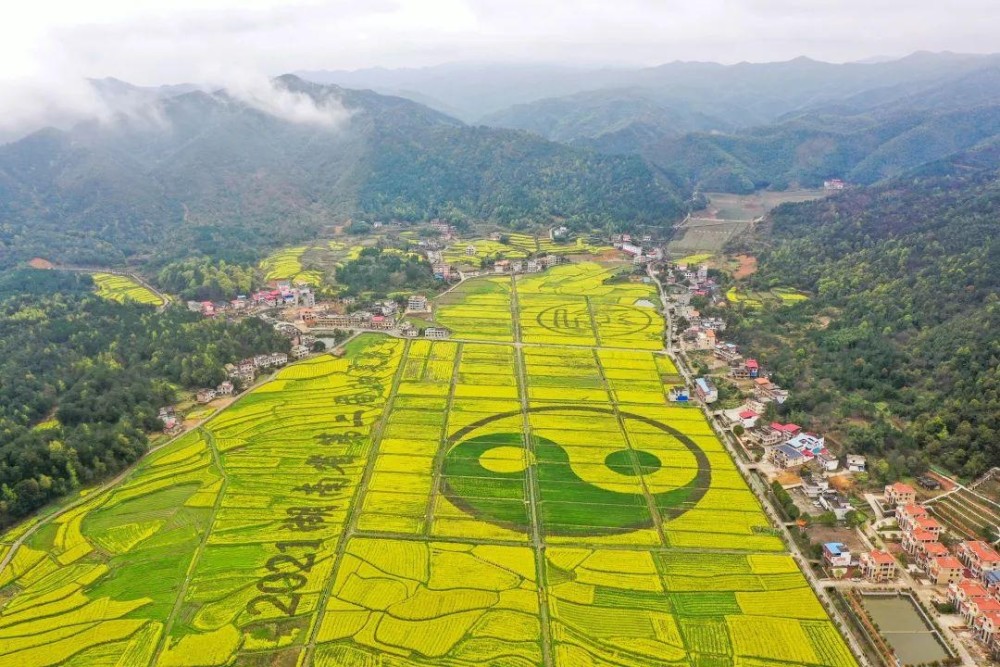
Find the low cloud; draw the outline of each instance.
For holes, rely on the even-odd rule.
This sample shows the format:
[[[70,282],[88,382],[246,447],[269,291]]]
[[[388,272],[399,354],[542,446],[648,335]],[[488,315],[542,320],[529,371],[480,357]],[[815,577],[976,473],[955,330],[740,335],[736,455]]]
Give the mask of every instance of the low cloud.
[[[232,97],[259,111],[293,123],[312,125],[334,129],[340,128],[349,120],[351,113],[337,98],[328,95],[315,99],[305,92],[290,90],[280,81],[262,76],[250,76],[231,77],[223,85],[225,90]]]

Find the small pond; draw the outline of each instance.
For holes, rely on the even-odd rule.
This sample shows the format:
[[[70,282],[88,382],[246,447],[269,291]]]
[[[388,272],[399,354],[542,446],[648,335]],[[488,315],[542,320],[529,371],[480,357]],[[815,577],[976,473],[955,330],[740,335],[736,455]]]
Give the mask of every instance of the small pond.
[[[892,648],[903,665],[913,665],[943,660],[950,657],[926,624],[912,601],[907,597],[890,597],[864,596],[863,603],[885,639]]]

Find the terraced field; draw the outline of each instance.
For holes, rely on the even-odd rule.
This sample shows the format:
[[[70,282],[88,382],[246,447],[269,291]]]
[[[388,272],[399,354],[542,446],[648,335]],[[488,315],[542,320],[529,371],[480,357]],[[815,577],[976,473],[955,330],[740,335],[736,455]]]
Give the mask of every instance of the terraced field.
[[[161,305],[164,301],[158,295],[131,277],[127,276],[104,273],[96,273],[91,275],[97,290],[97,294],[103,298],[120,302],[129,301],[152,305]]]
[[[113,491],[86,499],[31,535],[0,574],[0,665],[172,665],[465,666],[854,665],[847,648],[699,409],[668,405],[662,380],[678,371],[652,344],[662,335],[663,321],[633,301],[653,298],[648,285],[604,282],[610,275],[599,265],[572,265],[538,277],[472,280],[437,308],[456,332],[455,341],[403,341],[371,335],[354,340],[343,359],[325,356],[290,366],[201,428],[153,455]],[[649,314],[641,328],[619,306]],[[13,534],[0,541],[0,554],[14,542]],[[542,316],[552,306],[566,313]]]

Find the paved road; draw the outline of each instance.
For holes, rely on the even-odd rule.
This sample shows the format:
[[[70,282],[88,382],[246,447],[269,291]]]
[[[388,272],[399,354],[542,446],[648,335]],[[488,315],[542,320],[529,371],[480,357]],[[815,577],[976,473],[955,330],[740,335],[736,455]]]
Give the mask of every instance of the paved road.
[[[730,433],[721,429],[706,406],[702,403],[701,408],[712,427],[751,488],[758,497],[772,525],[777,527],[782,533],[793,557],[808,581],[834,620],[843,628],[849,627],[823,586],[812,570],[807,559],[792,536],[789,530],[772,505],[770,497],[750,482],[752,476],[747,464],[739,455]],[[693,384],[693,375],[689,369],[687,360],[682,352],[674,352],[671,342],[672,334],[668,339],[668,351],[688,385]],[[844,635],[855,657],[862,667],[872,667],[854,634],[845,630]],[[651,267],[649,271],[659,289],[661,301],[666,305],[668,300],[661,283],[653,276]],[[663,311],[667,321],[668,334],[672,333],[672,320],[668,307]]]

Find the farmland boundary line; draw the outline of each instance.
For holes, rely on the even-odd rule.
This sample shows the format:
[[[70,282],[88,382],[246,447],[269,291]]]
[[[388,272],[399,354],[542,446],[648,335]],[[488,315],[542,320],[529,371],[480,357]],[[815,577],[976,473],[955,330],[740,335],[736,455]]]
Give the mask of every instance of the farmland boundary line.
[[[441,442],[433,464],[431,493],[428,498],[428,502],[425,512],[425,524],[422,532],[425,537],[430,538],[435,505],[440,494],[442,471],[449,446],[449,418],[453,404],[458,381],[460,364],[465,344],[460,342],[457,346],[452,376],[442,430]]]
[[[386,399],[380,418],[373,428],[371,439],[371,448],[368,454],[366,464],[353,499],[348,520],[340,534],[335,556],[327,580],[319,597],[299,665],[310,665],[316,646],[316,639],[325,614],[325,609],[333,590],[348,544],[354,535],[362,504],[375,467],[384,431],[395,403],[399,385],[409,356],[410,342],[406,341],[394,375],[389,395]]]
[[[541,532],[538,506],[541,498],[535,465],[527,465],[525,473],[528,506],[530,517],[530,538],[535,556],[543,662],[547,667],[551,667],[554,663],[546,580],[546,569],[545,544]],[[523,435],[526,455],[536,460],[534,444],[531,436],[526,365],[522,348],[515,344],[514,355],[521,407]],[[515,278],[512,282],[511,306],[513,319],[516,323],[515,340],[520,342],[519,305]]]
[[[156,647],[150,657],[149,666],[155,665],[169,642],[169,634],[184,603],[190,582],[194,575],[205,547],[211,534],[228,485],[228,477],[217,448],[214,435],[209,430],[199,425],[198,430],[205,439],[212,456],[213,461],[218,468],[222,483],[216,497],[210,516],[203,534],[191,559],[170,613],[164,624]]]

